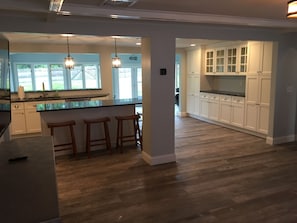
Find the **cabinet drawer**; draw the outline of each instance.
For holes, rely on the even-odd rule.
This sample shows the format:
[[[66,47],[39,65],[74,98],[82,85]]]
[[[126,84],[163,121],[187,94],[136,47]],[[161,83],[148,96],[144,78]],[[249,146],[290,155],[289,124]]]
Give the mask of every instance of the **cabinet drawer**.
[[[11,106],[11,110],[14,111],[20,110],[24,110],[24,103],[20,102],[21,103],[12,103]]]
[[[245,100],[245,98],[244,97],[232,96],[232,103],[244,104]]]
[[[33,102],[28,102],[24,103],[25,105],[25,109],[36,109],[36,105],[39,104],[45,103],[42,101],[35,101]]]
[[[231,102],[232,100],[232,98],[231,100],[232,96],[226,95],[220,95],[220,101],[223,102]]]
[[[200,98],[203,99],[208,99],[209,95],[208,93],[200,93]]]
[[[218,101],[219,99],[219,95],[217,94],[210,94],[209,97],[210,100],[213,100]]]

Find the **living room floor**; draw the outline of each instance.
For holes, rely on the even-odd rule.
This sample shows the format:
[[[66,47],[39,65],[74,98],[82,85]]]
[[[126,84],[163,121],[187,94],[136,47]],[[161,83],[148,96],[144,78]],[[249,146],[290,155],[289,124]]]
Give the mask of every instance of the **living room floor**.
[[[111,155],[105,151],[94,151],[90,160],[84,153],[75,158],[69,156],[57,157],[56,166],[60,212],[62,223],[112,223],[116,222],[135,223],[163,223],[172,222],[199,223],[214,222],[223,223],[278,222],[282,223],[297,222],[297,147],[295,143],[273,146],[266,144],[264,139],[190,118],[184,118],[176,117],[175,146],[177,162],[154,166],[150,166],[143,161],[140,149],[134,146],[125,147],[124,153],[115,152]]]

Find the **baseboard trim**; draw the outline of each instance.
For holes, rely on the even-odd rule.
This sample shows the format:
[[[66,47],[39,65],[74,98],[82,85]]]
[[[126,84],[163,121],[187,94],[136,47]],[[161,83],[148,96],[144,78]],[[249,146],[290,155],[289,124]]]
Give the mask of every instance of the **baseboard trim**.
[[[266,143],[272,145],[285,143],[292,142],[296,140],[296,135],[290,135],[286,136],[278,137],[275,138],[271,137],[267,137],[266,139]]]
[[[170,154],[158,156],[153,157],[145,152],[144,150],[142,153],[142,158],[150,165],[158,165],[167,163],[176,162],[176,155],[174,154]]]

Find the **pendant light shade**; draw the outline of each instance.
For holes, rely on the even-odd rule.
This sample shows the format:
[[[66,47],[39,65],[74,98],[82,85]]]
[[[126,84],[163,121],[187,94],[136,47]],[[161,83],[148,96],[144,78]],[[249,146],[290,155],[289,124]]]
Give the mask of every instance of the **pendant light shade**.
[[[121,65],[121,61],[119,57],[117,55],[117,48],[116,41],[116,37],[114,38],[115,42],[115,57],[112,58],[112,67],[115,68],[119,68]]]
[[[73,59],[70,55],[69,44],[69,37],[67,34],[67,48],[68,54],[64,61],[65,65],[66,68],[68,69],[72,69],[74,68],[74,64],[75,64]]]
[[[288,9],[287,18],[297,18],[297,0],[292,0],[288,2]]]

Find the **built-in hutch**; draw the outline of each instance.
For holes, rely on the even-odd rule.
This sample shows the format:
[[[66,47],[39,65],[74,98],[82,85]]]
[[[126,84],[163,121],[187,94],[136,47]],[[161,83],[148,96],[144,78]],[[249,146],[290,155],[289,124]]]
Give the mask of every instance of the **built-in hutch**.
[[[187,112],[189,116],[244,131],[265,137],[268,133],[269,123],[270,89],[271,81],[272,64],[273,42],[245,41],[236,41],[234,42],[220,42],[213,44],[201,46],[187,51]]]

